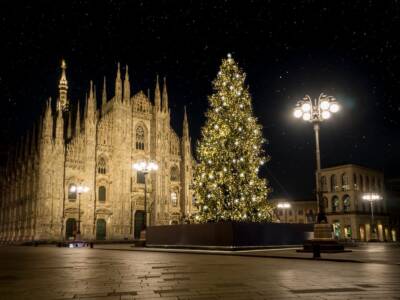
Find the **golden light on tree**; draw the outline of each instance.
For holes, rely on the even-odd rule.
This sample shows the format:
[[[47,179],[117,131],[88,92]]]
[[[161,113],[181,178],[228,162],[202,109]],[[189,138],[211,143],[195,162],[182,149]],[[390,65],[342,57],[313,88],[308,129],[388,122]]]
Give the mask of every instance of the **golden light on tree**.
[[[266,201],[269,190],[266,180],[259,177],[259,168],[267,162],[269,158],[265,157],[262,145],[265,141],[262,136],[262,129],[253,114],[251,99],[248,89],[245,85],[245,74],[229,54],[227,59],[223,59],[217,78],[213,82],[214,93],[208,98],[210,106],[206,116],[206,123],[202,129],[202,134],[197,148],[198,162],[194,176],[194,182],[197,204],[199,211],[194,220],[198,222],[223,221],[227,220],[234,221],[253,221],[257,222],[270,221],[273,215],[272,206]]]

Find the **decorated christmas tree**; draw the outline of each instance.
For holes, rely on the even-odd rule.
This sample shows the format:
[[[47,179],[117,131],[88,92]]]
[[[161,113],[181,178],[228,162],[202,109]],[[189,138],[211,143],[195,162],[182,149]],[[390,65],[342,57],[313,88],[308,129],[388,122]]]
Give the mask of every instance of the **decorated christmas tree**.
[[[259,170],[269,159],[264,155],[262,129],[253,114],[251,97],[245,83],[245,74],[229,54],[227,59],[223,59],[217,78],[213,82],[214,93],[209,97],[210,108],[206,114],[206,123],[202,129],[201,137],[197,149],[198,164],[195,170],[194,182],[196,201],[199,211],[195,218],[195,222],[242,221],[251,221],[256,222],[271,221],[273,216],[273,206],[266,201],[269,190],[266,179],[259,178]]]

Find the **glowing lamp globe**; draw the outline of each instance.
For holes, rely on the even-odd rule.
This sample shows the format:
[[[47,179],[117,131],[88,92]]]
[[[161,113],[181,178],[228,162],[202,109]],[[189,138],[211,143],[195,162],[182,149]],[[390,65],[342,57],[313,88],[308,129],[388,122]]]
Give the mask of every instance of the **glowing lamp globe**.
[[[311,104],[309,103],[304,103],[303,105],[302,103],[302,108],[303,112],[310,112],[311,108]]]
[[[295,118],[299,118],[302,117],[303,113],[301,109],[299,108],[297,108],[295,109],[293,114]]]
[[[320,108],[323,110],[328,110],[330,106],[330,105],[329,101],[325,100],[320,103]]]
[[[311,114],[307,112],[303,114],[303,119],[304,121],[308,121],[311,120]]]
[[[338,112],[340,108],[338,104],[337,103],[333,103],[330,105],[330,109],[329,107],[330,112],[334,113]]]
[[[323,111],[322,114],[322,118],[325,119],[329,119],[331,117],[331,113],[328,111]]]

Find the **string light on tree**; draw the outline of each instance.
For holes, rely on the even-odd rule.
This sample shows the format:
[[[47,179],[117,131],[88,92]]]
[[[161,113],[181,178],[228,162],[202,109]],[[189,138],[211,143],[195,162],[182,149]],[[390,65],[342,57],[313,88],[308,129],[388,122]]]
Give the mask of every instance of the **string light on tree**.
[[[226,220],[239,221],[254,221],[258,222],[271,221],[273,214],[273,207],[266,201],[269,190],[266,180],[258,176],[259,167],[269,160],[265,155],[262,145],[264,141],[261,134],[261,128],[253,114],[251,99],[248,88],[245,84],[245,75],[229,53],[227,58],[223,60],[217,77],[213,82],[214,93],[209,97],[210,108],[207,114],[207,119],[202,131],[197,150],[198,163],[194,173],[194,186],[199,212],[195,219],[198,222],[222,221]],[[209,174],[214,177],[202,175]]]

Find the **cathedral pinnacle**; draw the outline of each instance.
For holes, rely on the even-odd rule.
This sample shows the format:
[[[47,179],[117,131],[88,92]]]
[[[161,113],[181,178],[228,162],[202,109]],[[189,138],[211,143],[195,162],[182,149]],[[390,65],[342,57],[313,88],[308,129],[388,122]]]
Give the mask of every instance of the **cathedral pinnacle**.
[[[118,62],[117,72],[115,84],[115,97],[117,101],[122,101],[122,83],[120,69],[120,63]]]
[[[187,138],[189,138],[189,130],[187,115],[186,106],[184,106],[184,111],[183,128],[183,136]]]
[[[61,77],[59,83],[59,97],[57,106],[57,110],[62,111],[67,111],[69,107],[67,91],[68,91],[68,82],[66,76],[66,67],[67,69],[66,63],[64,59],[62,59],[61,66]]]
[[[160,91],[159,84],[159,78],[157,73],[156,81],[155,96],[154,95],[155,99],[155,105],[158,110],[160,109],[161,103]]]
[[[124,102],[128,102],[130,99],[130,85],[129,76],[128,65],[126,65],[126,69],[124,81]]]
[[[166,77],[164,77],[163,91],[162,100],[163,110],[166,112],[168,112],[168,96],[167,92]]]
[[[104,108],[107,101],[107,97],[106,84],[106,77],[104,76],[103,88],[102,95],[102,108]]]

